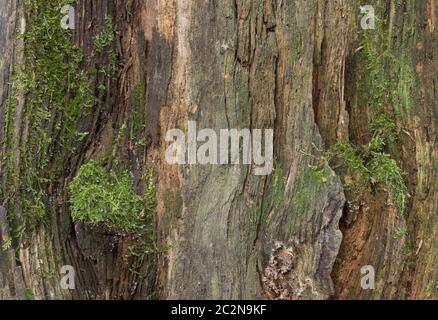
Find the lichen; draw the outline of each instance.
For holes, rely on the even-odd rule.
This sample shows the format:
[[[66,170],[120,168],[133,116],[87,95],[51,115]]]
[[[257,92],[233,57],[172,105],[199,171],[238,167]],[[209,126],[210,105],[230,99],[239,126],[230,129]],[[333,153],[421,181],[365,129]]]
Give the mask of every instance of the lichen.
[[[313,165],[308,165],[308,167],[303,169],[303,171],[298,178],[298,179],[290,200],[291,208],[292,212],[298,216],[302,216],[311,211],[310,209],[313,207],[315,202],[314,199],[322,189],[320,188],[329,187],[325,185],[330,177],[327,165],[322,165],[321,167]]]
[[[297,272],[298,252],[294,247],[288,246],[278,241],[273,248],[268,266],[265,268],[262,280],[264,291],[268,298],[272,300],[300,300],[317,299],[320,295],[315,288],[313,281],[310,277],[304,277]]]

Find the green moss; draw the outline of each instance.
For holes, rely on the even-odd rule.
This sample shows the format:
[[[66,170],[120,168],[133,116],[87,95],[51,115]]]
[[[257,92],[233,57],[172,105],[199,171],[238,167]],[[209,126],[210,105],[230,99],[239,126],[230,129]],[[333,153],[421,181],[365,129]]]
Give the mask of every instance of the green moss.
[[[314,198],[322,188],[326,188],[330,175],[330,169],[325,162],[318,166],[309,165],[305,168],[297,179],[293,192],[288,195],[285,189],[287,183],[285,174],[282,166],[279,161],[275,161],[274,165],[275,168],[271,178],[271,182],[263,206],[263,210],[266,222],[271,223],[269,215],[273,209],[287,208],[285,209],[295,214],[290,219],[291,222],[297,216],[302,216],[311,209],[314,203]],[[285,225],[286,230],[290,225]],[[309,155],[313,159],[314,157]]]
[[[380,152],[384,143],[374,138],[369,145],[365,147],[361,154],[357,151],[347,141],[340,142],[333,146],[329,152],[329,159],[331,163],[335,165],[335,170],[344,167],[346,171],[343,175],[344,177],[344,183],[347,189],[353,192],[356,200],[367,188],[371,184],[384,186],[388,191],[401,214],[406,212],[408,197],[408,191],[404,179],[404,174],[394,159],[388,154]]]
[[[330,173],[329,169],[325,163],[322,164],[322,168],[317,166],[309,165],[298,178],[297,182],[290,200],[291,210],[295,213],[300,216],[304,215],[313,207],[315,202],[314,200],[322,189],[327,187],[326,184],[328,181]]]
[[[92,106],[93,99],[89,89],[87,76],[80,68],[83,58],[81,50],[72,43],[70,32],[59,27],[62,16],[60,9],[65,5],[74,1],[64,0],[45,1],[41,0],[26,0],[24,4],[28,24],[24,35],[20,35],[24,43],[24,64],[15,67],[12,95],[6,111],[6,138],[4,144],[8,154],[6,164],[6,179],[11,187],[1,190],[12,213],[18,196],[27,229],[33,228],[45,220],[46,185],[64,173],[63,164],[66,158],[75,151],[75,147],[83,138],[83,133],[79,132],[78,125],[82,114]],[[23,112],[23,121],[26,133],[17,146],[16,108],[19,92],[27,96]],[[14,157],[19,148],[19,158]]]
[[[404,174],[395,161],[388,154],[373,152],[369,165],[372,181],[373,183],[377,183],[387,187],[391,197],[402,214],[406,213],[406,209],[408,198],[408,191],[404,179]]]
[[[408,110],[412,104],[412,88],[414,88],[416,82],[415,79],[415,74],[412,67],[411,68],[411,63],[405,55],[393,60],[393,64],[392,68],[396,73],[398,75],[397,80],[393,79],[392,86],[391,85],[392,93],[392,99],[393,105],[397,114],[401,114],[404,110]]]
[[[410,62],[405,53],[393,53],[390,46],[389,32],[385,29],[381,21],[377,25],[377,30],[372,30],[364,31],[362,35],[362,57],[366,67],[362,72],[363,76],[360,87],[360,95],[359,99],[363,104],[367,103],[371,105],[374,115],[371,124],[374,137],[378,134],[388,148],[392,148],[395,142],[397,133],[397,127],[396,123],[398,119],[405,111],[410,109],[411,105],[412,89],[415,84],[415,79],[411,60]]]
[[[148,226],[153,218],[153,214],[157,205],[155,184],[151,173],[146,176],[146,185],[144,197],[137,195],[133,189],[133,182],[131,177],[125,170],[118,173],[113,171],[109,171],[94,161],[92,161],[81,167],[77,175],[69,185],[69,190],[71,194],[71,211],[72,217],[75,222],[81,222],[91,225],[103,224],[111,229],[126,231],[135,234],[144,234],[147,230]]]
[[[397,239],[401,239],[405,237],[408,237],[409,235],[408,231],[406,230],[408,229],[401,228],[397,228],[396,230],[395,228],[394,234],[394,238]]]
[[[334,169],[338,169],[340,167],[345,167],[344,180],[344,185],[347,190],[351,191],[355,200],[366,190],[370,178],[370,174],[364,162],[364,160],[361,156],[350,143],[343,141],[339,142],[330,149],[328,159],[334,165]]]
[[[278,209],[286,205],[285,200],[285,190],[286,180],[284,174],[284,170],[281,164],[278,160],[274,160],[274,170],[271,176],[270,186],[267,190],[267,193],[264,199],[262,209],[262,218],[267,224],[271,223],[270,212],[271,214],[272,209]],[[260,212],[256,209],[251,210],[252,214],[250,220],[255,228],[259,222],[259,218]]]
[[[146,142],[144,138],[144,133],[145,125],[147,122],[147,115],[144,108],[145,104],[144,94],[145,86],[143,81],[139,81],[136,85],[133,93],[132,104],[132,108],[131,113],[129,119],[129,137],[131,141],[135,142],[135,144],[140,146],[144,146]]]
[[[436,279],[432,279],[428,285],[426,289],[426,292],[429,300],[430,299],[436,300],[436,296],[438,295],[438,276],[436,276]]]
[[[14,66],[14,79],[10,97],[5,112],[5,138],[2,142],[6,151],[5,158],[5,181],[9,182],[2,187],[1,194],[11,212],[22,211],[26,230],[35,228],[41,223],[47,223],[46,201],[48,201],[46,191],[49,183],[58,179],[64,175],[66,159],[72,156],[88,133],[82,132],[81,125],[95,103],[95,98],[90,88],[87,72],[82,70],[84,61],[81,49],[73,43],[71,31],[60,28],[60,22],[62,17],[61,9],[64,5],[76,3],[71,0],[25,0],[24,5],[27,21],[26,33],[22,37],[24,44],[24,64]],[[115,74],[118,66],[116,54],[110,47],[115,41],[115,29],[111,17],[107,16],[102,30],[94,39],[95,51],[104,54],[100,60],[105,58],[106,63],[100,67],[91,66],[90,70],[97,69],[106,76],[104,82]],[[19,125],[24,127],[25,135],[19,139],[16,135],[19,130],[16,123],[18,96],[21,92],[27,97],[23,113],[23,121]],[[109,88],[101,83],[97,83],[99,95],[104,95]],[[24,221],[14,221],[15,228]],[[18,202],[21,208],[16,208]]]
[[[284,171],[282,166],[277,160],[274,164],[275,168],[272,176],[271,187],[271,195],[270,199],[273,206],[277,206],[281,205],[284,201],[284,196],[285,188],[286,180],[285,182]]]
[[[115,38],[115,27],[113,23],[112,17],[107,15],[105,18],[105,21],[103,29],[94,39],[94,43],[96,51],[96,52],[101,53],[106,48],[110,46],[114,42]]]
[[[116,29],[111,16],[106,15],[103,28],[101,32],[97,35],[96,35],[94,39],[95,53],[100,54],[105,53],[107,56],[107,63],[99,67],[99,73],[103,74],[106,77],[113,77],[116,73],[118,68],[117,61],[117,57],[112,47],[115,41],[116,37]],[[105,85],[101,83],[97,86],[100,91],[102,95],[105,93],[107,89]]]
[[[141,81],[136,84],[136,85],[131,96],[131,100],[130,103],[125,120],[118,130],[118,134],[115,141],[116,146],[120,145],[125,138],[135,147],[145,147],[147,142],[145,136],[145,131],[147,120],[147,115],[144,109],[144,83]]]
[[[373,135],[370,145],[370,149],[374,151],[387,150],[393,149],[397,140],[397,126],[394,120],[391,115],[384,113],[380,113],[374,120],[371,124],[371,128]]]
[[[2,246],[2,250],[5,251],[6,251],[12,248],[12,239],[10,238],[8,239],[4,241],[3,240]]]
[[[408,200],[408,193],[403,172],[392,155],[397,153],[398,131],[397,121],[402,114],[410,108],[412,88],[415,82],[411,66],[407,58],[403,55],[396,55],[391,50],[390,37],[381,20],[377,19],[377,30],[367,30],[362,33],[362,59],[365,66],[360,84],[359,100],[363,107],[367,104],[371,106],[371,117],[370,126],[372,137],[367,145],[354,147],[347,141],[338,142],[329,152],[330,161],[336,165],[345,168],[342,172],[347,189],[351,190],[356,198],[361,195],[370,183],[383,186],[387,189],[391,197],[401,214],[405,214]]]
[[[329,172],[324,162],[322,169],[321,166],[312,165],[308,165],[309,170],[310,169],[314,179],[316,179],[320,184],[324,184],[328,182]]]
[[[25,293],[25,299],[28,301],[34,300],[34,295],[32,289],[28,288],[26,288]]]

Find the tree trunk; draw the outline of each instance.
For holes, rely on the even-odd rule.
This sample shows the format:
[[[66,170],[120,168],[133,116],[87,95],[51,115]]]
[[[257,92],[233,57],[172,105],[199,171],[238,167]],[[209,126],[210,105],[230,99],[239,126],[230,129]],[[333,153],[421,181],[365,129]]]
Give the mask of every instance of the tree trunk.
[[[324,0],[228,0],[224,1],[166,0],[78,0],[75,4],[75,29],[63,30],[59,23],[64,0],[48,1],[0,0],[0,183],[0,299],[364,299],[438,299],[437,101],[438,59],[434,53],[437,48],[436,1],[371,0],[376,16],[376,29],[362,30],[360,1]],[[85,165],[96,160],[110,173],[129,171],[135,194],[143,198],[150,188],[145,178],[152,171],[156,201],[153,220],[146,222],[153,228],[152,250],[143,250],[144,240],[125,230],[115,229],[101,223],[89,224],[72,219],[72,183]],[[256,176],[254,165],[170,165],[165,161],[167,131],[176,128],[186,131],[189,121],[196,121],[198,129],[274,129],[275,171],[269,176]],[[375,290],[364,290],[361,284],[363,266],[372,266],[376,272]],[[75,269],[75,290],[63,290],[61,268],[69,264]],[[347,153],[336,153],[340,145],[349,146],[366,171],[351,167]],[[350,186],[364,171],[367,177],[358,191]],[[142,248],[141,254],[131,249],[137,245]]]

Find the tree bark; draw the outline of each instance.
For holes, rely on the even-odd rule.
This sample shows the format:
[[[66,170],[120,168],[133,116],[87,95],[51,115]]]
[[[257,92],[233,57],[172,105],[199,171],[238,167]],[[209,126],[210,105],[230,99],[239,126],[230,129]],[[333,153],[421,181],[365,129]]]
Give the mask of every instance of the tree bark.
[[[2,189],[0,203],[0,299],[262,299],[438,299],[438,243],[437,136],[438,110],[435,84],[438,80],[436,5],[434,0],[416,1],[372,0],[380,26],[373,46],[403,60],[399,67],[379,66],[385,80],[399,85],[384,93],[406,104],[400,111],[388,103],[384,109],[396,119],[397,144],[389,153],[405,173],[409,197],[407,213],[401,213],[389,191],[370,183],[358,198],[345,188],[346,174],[325,160],[326,154],[339,141],[348,141],[354,146],[364,146],[371,142],[373,113],[370,93],[362,87],[370,62],[363,54],[365,41],[361,25],[360,1],[325,0],[233,0],[219,1],[171,0],[79,0],[75,3],[76,23],[70,40],[80,48],[84,56],[77,71],[84,71],[93,99],[92,108],[81,108],[76,129],[89,134],[85,138],[72,140],[73,151],[66,151],[62,145],[65,132],[45,120],[38,125],[51,137],[46,167],[29,168],[25,159],[26,149],[32,147],[32,116],[29,112],[33,92],[16,85],[18,68],[35,68],[25,62],[31,50],[24,37],[15,36],[32,28],[35,18],[26,1],[0,0],[0,156]],[[157,187],[157,204],[154,226],[156,252],[140,256],[130,255],[130,246],[138,240],[129,234],[72,222],[69,184],[86,162],[109,155],[115,158],[132,174],[136,193],[144,194],[145,186],[141,178],[152,169]],[[165,162],[166,131],[176,128],[186,130],[188,121],[196,121],[198,129],[274,129],[275,172],[268,176],[255,176],[254,166],[170,165]],[[42,185],[45,213],[44,222],[14,235],[29,213],[20,199],[26,169],[46,178]],[[106,17],[113,17],[115,39],[103,53],[96,49],[96,37],[105,29]],[[69,264],[76,270],[76,290],[62,290],[60,269]],[[373,266],[376,271],[376,289],[367,291],[361,287],[362,266]],[[115,52],[117,69],[113,76],[90,71],[110,64]],[[135,137],[120,134],[131,122],[138,114]],[[66,110],[47,107],[51,119],[63,119]],[[35,74],[36,82],[45,82],[43,75]],[[75,98],[66,90],[66,102]]]

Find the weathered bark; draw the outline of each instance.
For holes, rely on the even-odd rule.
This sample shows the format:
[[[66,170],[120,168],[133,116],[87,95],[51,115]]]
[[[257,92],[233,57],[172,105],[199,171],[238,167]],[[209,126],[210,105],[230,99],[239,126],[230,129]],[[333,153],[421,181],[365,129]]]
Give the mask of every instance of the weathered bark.
[[[298,1],[256,0],[199,1],[191,0],[79,0],[76,5],[76,27],[71,38],[85,54],[80,69],[89,70],[110,63],[109,53],[96,54],[94,39],[104,26],[106,15],[113,17],[117,32],[111,47],[117,55],[118,69],[115,77],[89,73],[89,84],[95,100],[90,112],[82,111],[79,122],[81,131],[90,133],[85,139],[75,141],[75,152],[67,153],[55,146],[48,167],[59,170],[44,188],[47,221],[17,240],[7,249],[0,248],[0,299],[22,299],[29,295],[37,299],[138,299],[165,298],[198,299],[405,299],[438,298],[437,160],[436,147],[438,110],[435,84],[438,70],[435,1],[372,1],[389,37],[391,52],[396,56],[405,57],[416,83],[409,86],[410,106],[404,109],[397,121],[398,144],[391,154],[405,171],[410,197],[407,215],[401,214],[386,191],[369,186],[356,203],[343,187],[341,171],[337,173],[325,163],[319,168],[324,176],[318,176],[312,166],[320,166],[326,150],[341,140],[348,140],[354,145],[366,145],[371,139],[370,123],[373,113],[361,90],[362,74],[366,72],[367,62],[361,54],[360,1],[325,0]],[[154,226],[158,252],[141,257],[129,256],[129,246],[137,240],[127,234],[73,223],[70,214],[68,185],[84,163],[109,153],[133,173],[136,191],[140,195],[144,189],[141,177],[152,168],[156,176],[158,204]],[[7,189],[21,183],[7,172],[10,164],[19,171],[24,161],[20,151],[28,145],[29,127],[25,92],[18,92],[12,134],[7,132],[7,103],[13,92],[14,66],[23,64],[23,40],[14,35],[33,21],[22,1],[0,0],[0,103],[1,177],[0,238],[4,244],[11,236],[10,229],[23,218],[22,205],[6,199]],[[271,176],[255,176],[253,166],[169,166],[164,159],[166,131],[176,128],[186,129],[189,120],[197,121],[198,129],[274,129],[276,169]],[[62,290],[60,269],[65,265],[73,265],[77,273],[76,290]],[[360,269],[368,264],[377,270],[376,290],[362,290]],[[136,141],[118,134],[133,114],[142,114]],[[392,73],[381,66],[388,78],[402,79],[401,73]],[[55,143],[61,134],[50,128]],[[60,110],[52,110],[52,117],[62,117]],[[407,230],[400,238],[393,235],[400,229]],[[105,94],[99,93],[100,84],[105,84]],[[6,154],[13,152],[12,160],[6,160]]]
[[[392,153],[398,160],[405,172],[410,196],[409,207],[406,218],[401,216],[392,205],[388,205],[387,194],[379,192],[365,195],[355,219],[345,218],[342,228],[345,237],[334,274],[339,298],[408,299],[437,299],[437,283],[436,216],[437,212],[436,181],[436,150],[437,102],[435,89],[437,61],[435,53],[437,35],[435,26],[436,16],[436,1],[404,1],[400,3],[393,1],[379,1],[377,7],[384,18],[384,30],[389,36],[389,45],[394,55],[402,59],[406,58],[406,66],[413,75],[414,81],[408,88],[410,103],[401,110],[401,116],[398,120],[398,146]],[[369,139],[370,109],[358,102],[358,72],[361,62],[351,53],[347,61],[346,99],[350,120],[349,138],[357,145]],[[377,276],[376,290],[368,291],[361,291],[359,267],[370,264],[376,268]],[[386,76],[403,86],[404,78],[401,67],[398,72]],[[402,236],[396,236],[397,230],[406,230]],[[404,95],[400,88],[394,95]],[[388,105],[387,109],[391,112],[396,107]]]

